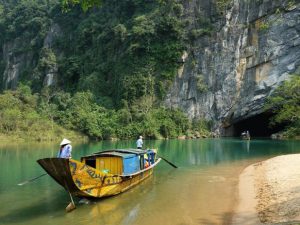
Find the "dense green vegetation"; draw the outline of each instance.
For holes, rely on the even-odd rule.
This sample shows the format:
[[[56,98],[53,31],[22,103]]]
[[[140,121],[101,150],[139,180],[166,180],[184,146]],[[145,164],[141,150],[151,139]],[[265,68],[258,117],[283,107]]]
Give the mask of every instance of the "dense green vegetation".
[[[28,83],[34,91],[40,92],[47,71],[56,66],[59,70],[57,85],[72,94],[79,90],[92,92],[103,106],[120,108],[124,106],[124,100],[130,104],[134,101],[144,96],[153,96],[159,100],[163,98],[167,88],[174,77],[179,64],[178,62],[184,49],[184,33],[182,16],[183,10],[182,4],[175,0],[159,1],[146,1],[141,0],[121,1],[102,1],[101,8],[84,13],[79,8],[73,8],[70,12],[62,14],[60,2],[54,0],[50,1],[42,0],[38,1],[24,0],[17,3],[0,4],[0,12],[3,16],[0,22],[0,44],[9,43],[14,39],[15,43],[12,55],[16,57],[26,53],[30,62],[25,63],[25,67],[20,75],[19,79]],[[61,31],[51,42],[51,46],[45,46],[44,41],[48,32],[53,24],[58,24]],[[4,73],[4,65],[1,65],[0,72]]]
[[[103,1],[101,9],[86,16],[84,20],[77,25],[74,41],[71,42],[64,37],[62,41],[58,44],[58,48],[62,49],[68,53],[65,58],[61,59],[62,65],[60,65],[62,74],[71,74],[67,77],[64,77],[63,83],[72,80],[72,86],[74,89],[74,82],[79,84],[76,89],[85,91],[89,90],[98,98],[105,107],[113,106],[118,108],[123,107],[125,100],[129,105],[134,101],[144,96],[150,96],[155,97],[161,100],[164,96],[167,88],[174,77],[177,69],[179,65],[178,61],[184,49],[183,41],[184,35],[183,23],[180,19],[182,12],[182,5],[173,0],[171,1],[152,1],[146,2],[142,0],[137,0],[133,1]],[[73,21],[74,17],[69,13],[66,20]],[[93,45],[94,49],[88,49]],[[75,75],[73,71],[78,71]],[[97,82],[97,86],[93,85]]]
[[[102,0],[62,0],[63,9],[66,11],[71,10],[69,9],[75,5],[81,5],[82,9],[85,11],[92,7],[96,6],[100,6],[102,2]]]
[[[4,73],[5,65],[3,52],[9,56],[11,62],[20,61],[21,68],[18,77],[18,82],[24,84],[14,91],[6,91],[0,96],[5,99],[12,95],[19,102],[23,103],[19,93],[25,88],[35,99],[35,104],[26,105],[29,111],[17,109],[22,112],[21,116],[15,111],[8,113],[4,113],[5,107],[0,110],[4,121],[8,120],[16,122],[7,129],[4,125],[0,130],[4,134],[17,134],[28,131],[27,113],[35,112],[41,123],[50,124],[56,129],[61,129],[57,124],[69,130],[75,130],[96,139],[120,138],[124,139],[135,138],[142,133],[145,137],[158,138],[171,138],[187,134],[191,136],[198,132],[207,134],[210,125],[204,120],[193,122],[194,126],[181,111],[174,109],[166,109],[160,106],[180,64],[180,58],[186,48],[185,39],[193,37],[192,32],[188,35],[185,27],[189,21],[184,18],[182,1],[178,0],[128,0],[124,1],[114,0],[87,0],[83,1],[69,0],[60,1],[56,0],[30,0],[12,1],[8,0],[0,3],[0,45],[5,49],[0,54],[0,74]],[[211,29],[209,21],[203,19],[197,26],[198,31],[193,35],[206,35]],[[9,80],[1,79],[1,89],[16,88],[15,83]],[[48,73],[54,73],[55,77],[50,86],[45,85]],[[200,77],[198,83],[200,91],[205,92],[205,85]],[[61,6],[62,1],[67,10],[63,12]],[[56,31],[49,36],[50,29]],[[93,7],[99,3],[102,7]],[[16,124],[22,121],[23,125]]]
[[[9,139],[23,139],[46,140],[55,140],[60,139],[65,136],[72,138],[84,138],[84,135],[75,132],[69,131],[60,126],[55,123],[51,113],[48,111],[52,109],[50,106],[47,110],[45,107],[40,107],[44,104],[38,103],[41,99],[38,95],[32,94],[30,89],[28,86],[20,85],[16,91],[6,91],[0,95],[0,115],[1,119],[0,124],[0,138],[4,140],[8,138]]]
[[[297,136],[300,137],[300,76],[295,74],[289,81],[285,81],[282,85],[275,90],[271,97],[269,97],[267,105],[267,109],[272,110],[275,114],[271,121],[270,125],[272,126],[278,124],[285,124],[286,128],[282,135],[289,137],[293,137]]]
[[[135,138],[141,134],[149,138],[174,138],[180,135],[186,134],[190,136],[194,136],[198,133],[207,135],[208,124],[203,121],[195,121],[193,127],[188,119],[181,111],[162,108],[151,108],[149,104],[152,100],[150,99],[143,99],[143,101],[135,102],[131,108],[124,108],[117,110],[106,109],[98,104],[91,92],[78,92],[72,96],[68,93],[62,92],[57,92],[51,95],[50,89],[45,88],[40,95],[36,94],[32,94],[30,88],[25,85],[20,85],[16,91],[5,91],[0,97],[0,114],[1,118],[0,129],[0,133],[16,138],[29,138],[37,140],[52,140],[66,136],[76,138],[85,136],[67,130],[76,130],[95,139],[106,139],[117,138],[126,139]]]

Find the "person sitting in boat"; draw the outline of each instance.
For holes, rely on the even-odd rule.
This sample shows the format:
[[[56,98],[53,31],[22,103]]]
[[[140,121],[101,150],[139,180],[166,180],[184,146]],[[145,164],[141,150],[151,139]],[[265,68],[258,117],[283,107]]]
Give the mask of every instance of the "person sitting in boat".
[[[143,141],[142,139],[144,138],[141,136],[138,137],[140,138],[136,141],[137,149],[142,149]]]
[[[144,165],[146,169],[147,168],[148,168],[150,164],[149,165],[148,159],[145,159]]]
[[[64,138],[60,144],[60,149],[57,156],[59,158],[71,158],[72,146],[70,145],[71,141],[67,139]]]

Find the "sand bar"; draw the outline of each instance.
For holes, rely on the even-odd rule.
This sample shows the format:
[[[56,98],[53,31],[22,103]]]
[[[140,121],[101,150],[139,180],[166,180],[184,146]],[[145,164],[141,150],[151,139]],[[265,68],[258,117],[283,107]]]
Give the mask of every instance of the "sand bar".
[[[300,154],[289,154],[275,157],[262,162],[256,163],[246,168],[241,174],[239,178],[239,184],[238,188],[239,192],[238,197],[238,203],[236,207],[232,221],[232,224],[237,225],[244,224],[254,225],[265,224],[300,224]]]

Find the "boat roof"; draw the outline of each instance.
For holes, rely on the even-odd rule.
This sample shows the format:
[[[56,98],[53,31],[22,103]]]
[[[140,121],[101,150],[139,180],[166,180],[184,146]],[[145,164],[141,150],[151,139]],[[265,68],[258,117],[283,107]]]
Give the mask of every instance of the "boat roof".
[[[84,156],[83,158],[87,157],[104,156],[116,156],[124,158],[134,157],[132,156],[137,155],[141,155],[146,154],[149,150],[130,149],[109,149],[111,150],[107,150],[96,152],[90,155]]]
[[[108,152],[106,153],[95,155],[92,156],[115,156],[125,158],[130,158],[135,157],[138,155],[136,154],[128,153],[112,152]]]

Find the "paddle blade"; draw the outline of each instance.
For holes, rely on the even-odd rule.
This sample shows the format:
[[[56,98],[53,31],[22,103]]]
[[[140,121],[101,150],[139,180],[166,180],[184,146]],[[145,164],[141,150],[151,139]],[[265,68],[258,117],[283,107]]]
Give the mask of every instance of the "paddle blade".
[[[17,185],[21,186],[26,184],[30,182],[28,181],[23,182],[18,184]]]
[[[75,208],[76,210],[76,207],[74,203],[70,202],[68,206],[66,208],[66,212],[70,212],[74,210]]]
[[[43,174],[42,174],[29,180],[23,182],[18,184],[20,186],[24,185],[28,183],[30,183],[34,181],[43,176],[47,175],[47,173]]]

